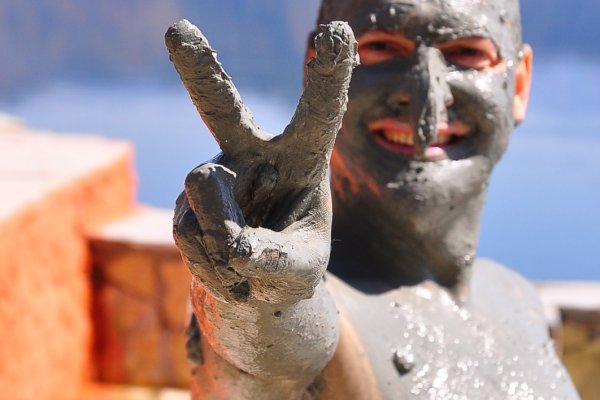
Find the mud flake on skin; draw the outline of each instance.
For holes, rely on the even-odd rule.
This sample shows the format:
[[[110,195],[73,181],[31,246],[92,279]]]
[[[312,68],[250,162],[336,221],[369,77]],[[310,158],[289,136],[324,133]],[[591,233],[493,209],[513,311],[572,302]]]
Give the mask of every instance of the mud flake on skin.
[[[412,351],[412,347],[410,344],[399,350],[393,350],[393,358],[392,356],[393,363],[396,369],[400,375],[404,375],[412,371],[415,366],[415,359],[414,355]]]

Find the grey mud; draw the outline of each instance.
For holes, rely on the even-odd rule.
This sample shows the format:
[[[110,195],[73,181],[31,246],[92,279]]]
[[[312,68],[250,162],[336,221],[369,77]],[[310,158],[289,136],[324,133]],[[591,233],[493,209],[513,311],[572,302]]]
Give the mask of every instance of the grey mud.
[[[309,63],[307,85],[291,123],[279,137],[260,131],[203,35],[186,20],[171,27],[165,36],[170,56],[200,114],[221,147],[222,154],[190,172],[175,210],[174,237],[193,275],[192,300],[195,315],[188,344],[195,361],[192,398],[327,398],[396,399],[399,395],[421,399],[520,398],[577,399],[577,394],[554,353],[534,290],[526,281],[503,267],[476,257],[480,217],[491,172],[504,153],[517,120],[513,114],[516,76],[523,52],[517,0],[324,0],[319,17],[320,31],[315,39],[316,57]],[[503,63],[493,70],[471,70],[450,64],[440,49],[441,44],[474,36],[492,40]],[[415,51],[408,57],[398,57],[373,65],[356,65],[362,35],[375,31],[400,34],[414,43]],[[401,154],[381,145],[380,133],[368,128],[373,121],[394,119],[408,123],[414,136],[414,155]],[[428,159],[427,150],[435,142],[439,124],[468,126],[468,133],[448,146],[442,159]]]

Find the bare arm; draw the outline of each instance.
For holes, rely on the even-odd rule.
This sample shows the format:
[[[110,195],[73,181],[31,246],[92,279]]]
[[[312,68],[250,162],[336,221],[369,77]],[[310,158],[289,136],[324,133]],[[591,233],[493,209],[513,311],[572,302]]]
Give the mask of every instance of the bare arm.
[[[329,259],[331,216],[331,199],[327,174],[329,159],[347,102],[347,92],[352,69],[356,63],[356,43],[349,27],[341,22],[325,26],[316,41],[317,57],[309,64],[309,81],[291,123],[280,136],[272,136],[258,129],[230,79],[222,69],[208,43],[197,28],[186,21],[181,21],[170,28],[165,36],[170,56],[202,118],[224,151],[212,162],[200,165],[189,174],[185,182],[185,190],[178,199],[174,222],[174,237],[193,275],[192,304],[200,328],[202,345],[206,356],[197,368],[195,398],[253,398],[270,399],[298,398],[331,358],[336,347],[338,335],[338,322],[335,307],[321,281]]]

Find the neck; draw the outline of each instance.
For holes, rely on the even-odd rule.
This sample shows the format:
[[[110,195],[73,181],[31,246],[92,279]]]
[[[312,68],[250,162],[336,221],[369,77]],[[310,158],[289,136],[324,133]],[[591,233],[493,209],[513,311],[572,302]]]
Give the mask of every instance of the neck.
[[[463,206],[458,212],[438,219],[432,212],[418,216],[382,211],[361,203],[360,199],[350,204],[334,200],[334,215],[332,237],[332,250],[329,270],[346,281],[365,290],[383,290],[418,284],[426,280],[431,280],[453,291],[457,291],[468,275],[469,268],[473,260],[478,238],[480,213],[482,208],[484,192]]]

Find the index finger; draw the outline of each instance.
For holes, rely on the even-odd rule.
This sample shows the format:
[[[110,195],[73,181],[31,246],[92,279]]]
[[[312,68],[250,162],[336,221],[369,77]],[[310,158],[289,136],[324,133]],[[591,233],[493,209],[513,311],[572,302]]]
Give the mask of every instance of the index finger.
[[[283,133],[282,140],[288,142],[289,147],[306,154],[321,154],[323,161],[328,162],[338,132],[341,126],[343,116],[346,110],[348,98],[348,90],[353,69],[358,63],[357,44],[352,31],[347,23],[338,21],[319,26],[320,32],[315,39],[315,46],[317,54],[310,62],[308,66],[307,83],[292,120]]]
[[[255,124],[251,113],[244,104],[230,77],[224,71],[216,56],[216,52],[212,49],[207,40],[197,27],[186,20],[181,20],[170,27],[165,34],[165,41],[172,61],[203,120],[225,153],[232,154],[251,146],[255,145],[262,140],[268,139],[269,135],[261,131]]]

